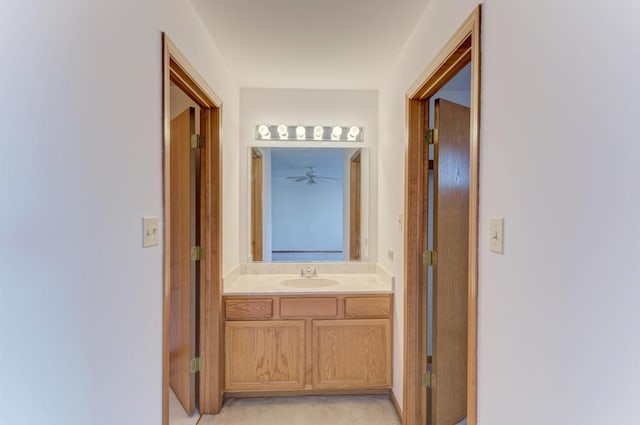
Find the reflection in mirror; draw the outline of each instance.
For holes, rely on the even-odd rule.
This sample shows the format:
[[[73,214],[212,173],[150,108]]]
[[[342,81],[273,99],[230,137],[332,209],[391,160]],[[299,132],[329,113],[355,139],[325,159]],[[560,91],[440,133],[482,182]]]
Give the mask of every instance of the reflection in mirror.
[[[367,209],[361,205],[368,205],[368,150],[364,148],[263,148],[252,147],[249,152],[250,164],[250,246],[253,261],[278,262],[349,261],[368,260],[362,242],[367,240],[368,222]]]
[[[350,205],[349,214],[350,219],[349,222],[349,259],[353,261],[360,260],[360,239],[361,217],[361,153],[358,149],[350,158],[350,171],[349,192],[350,198],[349,207]]]
[[[251,233],[252,237],[251,246],[252,257],[254,261],[263,261],[263,248],[262,201],[262,184],[263,178],[262,165],[263,161],[262,154],[259,149],[253,148],[251,152],[251,203],[252,207],[251,222]]]

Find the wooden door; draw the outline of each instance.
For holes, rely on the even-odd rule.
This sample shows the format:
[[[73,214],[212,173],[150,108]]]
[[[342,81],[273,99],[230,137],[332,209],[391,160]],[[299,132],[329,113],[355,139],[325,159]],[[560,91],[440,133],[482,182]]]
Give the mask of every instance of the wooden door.
[[[263,261],[263,223],[262,218],[263,214],[262,205],[262,179],[263,170],[261,153],[257,149],[253,149],[252,153],[251,168],[251,229],[252,257],[253,261]]]
[[[359,260],[361,257],[361,247],[360,243],[361,231],[361,152],[357,151],[351,158],[350,163],[350,246],[349,250],[350,260]]]
[[[432,386],[432,420],[434,425],[453,425],[466,417],[467,399],[467,322],[469,223],[469,171],[470,109],[445,100],[435,100],[435,127],[438,133],[438,140],[435,146],[434,199],[434,246],[437,256],[433,270],[433,372],[436,384]]]
[[[225,387],[226,391],[259,390],[280,390],[303,389],[305,379],[305,320],[292,320],[276,321],[226,321],[225,336]]]
[[[195,269],[191,259],[192,239],[195,233],[195,190],[192,184],[191,149],[190,141],[191,135],[195,133],[195,108],[189,108],[171,120],[170,135],[170,224],[171,228],[170,245],[171,270],[170,283],[170,386],[189,415],[193,414],[195,409],[195,375],[190,372],[190,363],[196,352],[195,307]]]
[[[313,389],[341,389],[386,388],[391,387],[391,330],[390,319],[347,319],[343,320],[312,320],[313,352]]]

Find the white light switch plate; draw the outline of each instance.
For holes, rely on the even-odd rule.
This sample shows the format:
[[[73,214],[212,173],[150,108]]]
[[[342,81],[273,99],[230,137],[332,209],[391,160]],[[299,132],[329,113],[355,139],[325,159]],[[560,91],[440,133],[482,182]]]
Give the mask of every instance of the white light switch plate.
[[[490,250],[495,253],[504,254],[504,218],[492,218],[490,221]]]
[[[159,244],[159,236],[160,232],[159,225],[159,217],[143,217],[143,247],[148,247],[155,246]]]

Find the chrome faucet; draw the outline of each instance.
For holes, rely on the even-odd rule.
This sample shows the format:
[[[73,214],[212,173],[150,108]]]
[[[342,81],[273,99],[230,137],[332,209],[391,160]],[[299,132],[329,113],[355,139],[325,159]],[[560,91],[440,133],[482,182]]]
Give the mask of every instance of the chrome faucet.
[[[312,269],[309,265],[305,269],[303,266],[300,270],[300,277],[312,278],[317,276],[317,269],[315,268]]]

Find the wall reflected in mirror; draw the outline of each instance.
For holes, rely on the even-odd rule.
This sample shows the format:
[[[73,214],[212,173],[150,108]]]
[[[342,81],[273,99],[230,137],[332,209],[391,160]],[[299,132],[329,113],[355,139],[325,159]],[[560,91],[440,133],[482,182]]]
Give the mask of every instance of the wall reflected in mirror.
[[[367,148],[293,148],[253,147],[249,149],[250,191],[250,247],[252,260],[264,262],[324,262],[368,260],[368,209],[362,205],[368,205],[369,187],[369,153]]]

